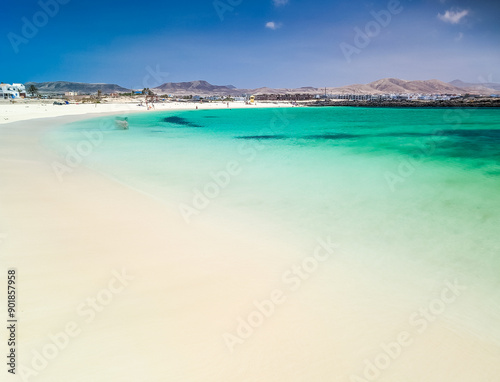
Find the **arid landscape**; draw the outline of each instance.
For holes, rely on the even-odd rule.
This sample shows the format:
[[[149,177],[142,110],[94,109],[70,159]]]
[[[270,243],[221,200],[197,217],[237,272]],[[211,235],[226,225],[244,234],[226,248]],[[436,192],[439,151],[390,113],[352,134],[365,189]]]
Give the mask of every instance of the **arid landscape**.
[[[467,83],[457,80],[448,83],[435,79],[410,81],[393,78],[385,78],[366,84],[356,84],[338,87],[319,88],[315,87],[283,88],[262,87],[251,89],[244,89],[229,85],[221,86],[213,85],[204,80],[175,83],[165,83],[151,90],[156,94],[193,95],[207,96],[214,95],[221,95],[236,96],[244,94],[324,94],[325,90],[330,94],[405,94],[409,93],[430,94],[462,94],[466,93],[488,95],[500,92],[500,84],[492,83]],[[26,86],[32,85],[36,86],[40,93],[62,93],[66,92],[95,93],[100,90],[104,93],[126,93],[132,91],[115,84],[93,84],[58,81],[60,82],[27,83]]]

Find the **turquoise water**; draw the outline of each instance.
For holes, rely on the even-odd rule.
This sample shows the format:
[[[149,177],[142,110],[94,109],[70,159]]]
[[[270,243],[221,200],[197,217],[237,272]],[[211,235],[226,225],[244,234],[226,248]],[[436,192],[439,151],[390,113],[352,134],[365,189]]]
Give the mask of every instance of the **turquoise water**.
[[[500,235],[500,109],[383,109],[361,108],[294,108],[290,109],[208,110],[143,113],[129,116],[130,130],[115,130],[112,117],[87,120],[58,129],[49,138],[50,144],[61,154],[61,161],[68,149],[87,139],[84,133],[102,131],[102,141],[82,160],[84,164],[169,204],[190,224],[209,222],[259,232],[257,240],[273,238],[289,242],[307,252],[316,238],[329,235],[338,243],[342,260],[390,277],[396,268],[401,278],[421,277],[415,283],[438,285],[447,277],[457,277],[467,282],[490,300],[489,310],[499,313]],[[204,202],[196,207],[193,202],[196,197]]]

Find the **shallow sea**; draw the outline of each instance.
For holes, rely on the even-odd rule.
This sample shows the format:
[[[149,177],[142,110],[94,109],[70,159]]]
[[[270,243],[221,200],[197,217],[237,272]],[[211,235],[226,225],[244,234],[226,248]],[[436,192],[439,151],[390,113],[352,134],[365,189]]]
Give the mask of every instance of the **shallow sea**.
[[[316,239],[330,237],[339,247],[339,260],[355,269],[372,274],[390,290],[415,290],[423,296],[442,287],[445,280],[459,280],[474,297],[452,319],[478,333],[487,327],[488,336],[500,340],[500,144],[500,109],[461,109],[312,108],[172,111],[129,115],[130,130],[117,130],[113,117],[93,119],[68,125],[47,135],[46,143],[59,152],[61,163],[65,163],[68,153],[81,151],[81,163],[62,177],[73,176],[83,164],[173,207],[187,224],[205,223],[231,227],[236,230],[252,232],[256,240],[283,240],[306,252],[313,246]]]

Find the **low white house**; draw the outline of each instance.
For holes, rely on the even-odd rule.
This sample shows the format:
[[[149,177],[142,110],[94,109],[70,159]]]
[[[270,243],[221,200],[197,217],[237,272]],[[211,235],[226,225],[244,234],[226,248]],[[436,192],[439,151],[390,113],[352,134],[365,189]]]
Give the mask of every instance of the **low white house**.
[[[0,99],[15,99],[23,97],[27,96],[26,95],[26,90],[24,85],[15,83],[13,84],[6,84],[2,82],[1,84],[0,82]]]

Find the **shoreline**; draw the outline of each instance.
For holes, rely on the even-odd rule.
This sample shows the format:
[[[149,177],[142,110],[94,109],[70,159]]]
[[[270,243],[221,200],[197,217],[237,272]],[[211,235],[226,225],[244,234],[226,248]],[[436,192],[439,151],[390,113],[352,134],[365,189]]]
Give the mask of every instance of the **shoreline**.
[[[91,104],[78,104],[60,105],[46,104],[38,102],[34,103],[28,102],[27,103],[5,104],[0,104],[0,125],[20,121],[24,121],[42,118],[50,118],[63,116],[86,115],[98,115],[126,113],[136,113],[160,111],[208,110],[213,109],[267,108],[294,107],[288,103],[258,103],[254,105],[247,105],[241,102],[230,102],[229,106],[225,103],[183,103],[179,102],[169,103],[155,103],[154,108],[149,110],[144,106],[140,106],[135,103],[113,103]]]
[[[466,101],[462,100],[440,101],[419,101],[398,100],[388,101],[364,101],[360,100],[346,101],[322,102],[321,101],[309,103],[308,106],[313,107],[356,107],[379,108],[494,108],[500,108],[500,99],[496,99],[492,100]]]
[[[412,331],[406,319],[419,307],[383,292],[369,269],[362,272],[338,261],[334,256],[298,291],[290,293],[280,281],[283,272],[314,253],[316,243],[311,243],[310,251],[302,252],[286,243],[257,240],[255,232],[235,232],[232,227],[203,224],[187,225],[173,209],[84,166],[62,183],[57,181],[49,164],[57,155],[40,145],[45,132],[67,123],[92,118],[93,113],[28,120],[0,126],[0,173],[5,185],[0,190],[1,215],[0,230],[8,235],[1,245],[6,265],[16,267],[20,276],[19,284],[22,306],[20,326],[23,337],[20,347],[19,364],[32,369],[33,351],[41,352],[52,341],[46,333],[59,334],[69,322],[76,322],[81,333],[71,338],[69,345],[38,374],[36,381],[69,380],[79,370],[78,378],[102,381],[116,380],[117,373],[125,380],[163,381],[167,379],[240,382],[244,368],[247,378],[279,382],[285,379],[291,381],[334,379],[352,381],[352,374],[364,379],[365,361],[373,362],[384,351],[378,343],[397,341],[401,332],[408,330],[415,341],[403,340],[402,351],[391,362],[390,370],[380,372],[385,381],[436,381],[469,382],[486,370],[494,376],[500,373],[497,363],[498,348],[443,320],[434,322],[422,336]],[[275,312],[231,353],[224,342],[223,333],[235,334],[241,318],[246,320],[255,309],[254,302],[268,300],[275,289],[286,292],[287,301],[276,307]],[[103,296],[111,283],[125,269],[122,291],[112,294],[112,301],[93,310],[87,299]],[[103,357],[101,352],[88,352],[102,347],[111,357]],[[403,283],[402,288],[410,294],[413,286]],[[412,357],[411,366],[403,361]]]

